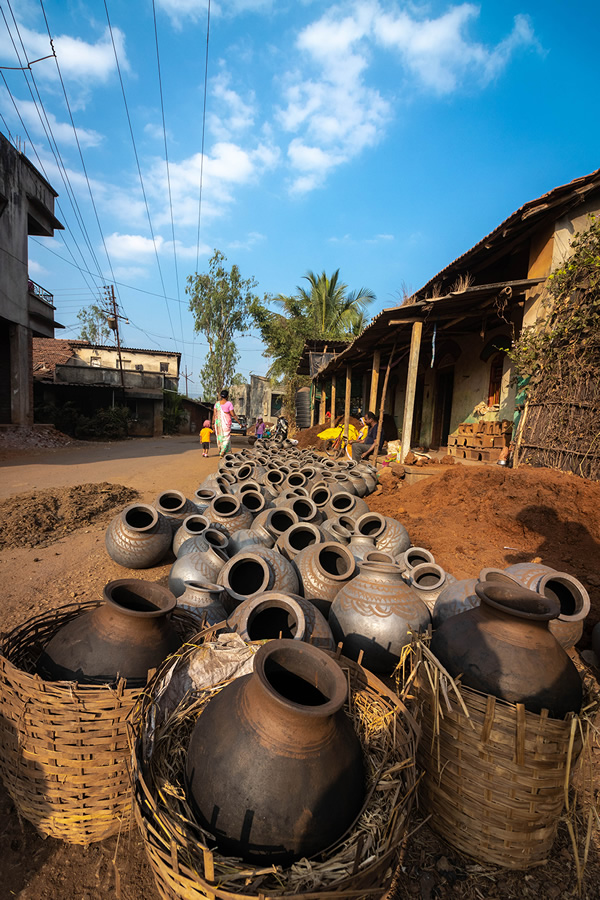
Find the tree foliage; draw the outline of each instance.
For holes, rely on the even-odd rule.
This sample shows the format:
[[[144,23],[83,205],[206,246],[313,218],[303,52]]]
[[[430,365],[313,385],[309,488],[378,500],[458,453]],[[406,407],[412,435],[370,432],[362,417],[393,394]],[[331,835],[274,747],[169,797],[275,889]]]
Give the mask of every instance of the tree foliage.
[[[111,330],[107,323],[107,313],[102,307],[96,304],[92,304],[79,310],[77,317],[81,323],[81,325],[78,337],[82,340],[86,340],[93,344],[104,344],[111,335]]]
[[[186,292],[189,296],[189,307],[195,318],[195,330],[204,334],[209,348],[200,376],[204,399],[214,399],[221,390],[232,382],[239,358],[234,337],[247,330],[249,319],[249,307],[259,301],[253,290],[258,286],[253,277],[243,279],[236,264],[228,272],[223,265],[227,258],[216,248],[210,261],[208,273],[189,275],[187,281]]]

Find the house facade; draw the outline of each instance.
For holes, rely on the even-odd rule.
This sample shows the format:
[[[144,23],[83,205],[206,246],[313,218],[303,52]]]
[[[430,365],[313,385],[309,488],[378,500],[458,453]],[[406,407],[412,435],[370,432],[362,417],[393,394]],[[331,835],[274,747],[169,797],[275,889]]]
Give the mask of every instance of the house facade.
[[[54,215],[54,204],[57,194],[46,180],[25,156],[0,133],[0,424],[21,426],[33,424],[32,337],[52,338],[55,329],[64,327],[54,320],[53,294],[28,277],[28,235],[52,237],[55,230],[64,228]]]
[[[247,417],[249,425],[254,423],[259,417],[266,421],[275,421],[281,413],[283,391],[273,388],[270,381],[267,377],[251,374],[249,383],[242,385],[235,385],[230,390],[230,397],[237,413]]]

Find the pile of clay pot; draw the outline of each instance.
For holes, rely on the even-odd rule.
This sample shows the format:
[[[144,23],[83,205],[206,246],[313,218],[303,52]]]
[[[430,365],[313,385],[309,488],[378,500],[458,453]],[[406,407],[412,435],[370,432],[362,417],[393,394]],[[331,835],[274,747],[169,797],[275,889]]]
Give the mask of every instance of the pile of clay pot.
[[[425,631],[431,622],[430,611],[442,587],[456,580],[436,565],[430,552],[413,546],[405,528],[398,520],[370,511],[365,498],[378,485],[374,468],[347,460],[332,461],[317,453],[297,449],[290,442],[272,443],[225,455],[218,471],[204,479],[191,499],[176,490],[162,491],[152,505],[132,504],[112,521],[105,536],[108,553],[119,564],[136,569],[157,565],[171,549],[176,557],[169,575],[169,587],[178,603],[207,627],[222,623],[245,639],[296,638],[330,650],[343,641],[345,654],[378,674],[392,672],[412,631]]]

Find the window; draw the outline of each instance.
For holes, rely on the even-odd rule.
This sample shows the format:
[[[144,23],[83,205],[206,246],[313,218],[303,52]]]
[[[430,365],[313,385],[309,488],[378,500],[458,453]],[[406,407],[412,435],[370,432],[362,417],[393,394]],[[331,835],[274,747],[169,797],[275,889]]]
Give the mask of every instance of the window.
[[[488,406],[499,405],[500,401],[501,387],[505,352],[500,352],[493,356],[491,363],[490,372]]]
[[[143,372],[144,368],[142,364],[135,364],[135,370],[141,372]]]
[[[91,366],[96,367],[100,367],[101,365],[101,361],[99,356],[92,356],[90,362]]]
[[[160,372],[163,373],[168,373],[169,369],[169,363],[167,362],[160,362]]]

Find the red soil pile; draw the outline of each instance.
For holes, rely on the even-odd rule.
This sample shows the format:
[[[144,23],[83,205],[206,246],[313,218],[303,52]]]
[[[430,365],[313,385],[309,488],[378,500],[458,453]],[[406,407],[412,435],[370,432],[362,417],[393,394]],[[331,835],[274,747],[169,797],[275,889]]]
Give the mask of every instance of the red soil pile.
[[[329,424],[316,424],[310,428],[300,430],[293,436],[298,442],[298,449],[313,449],[324,450],[327,443],[318,439],[318,434],[331,427]],[[350,424],[354,425],[357,429],[361,429],[361,424],[359,420],[350,416]]]
[[[600,484],[550,469],[483,467],[451,466],[443,475],[431,477],[416,485],[399,487],[367,498],[371,509],[399,519],[408,529],[413,545],[426,547],[434,553],[437,562],[458,578],[475,577],[484,566],[501,567],[534,559],[577,577],[589,591],[592,607],[587,623],[586,633],[600,617]]]

